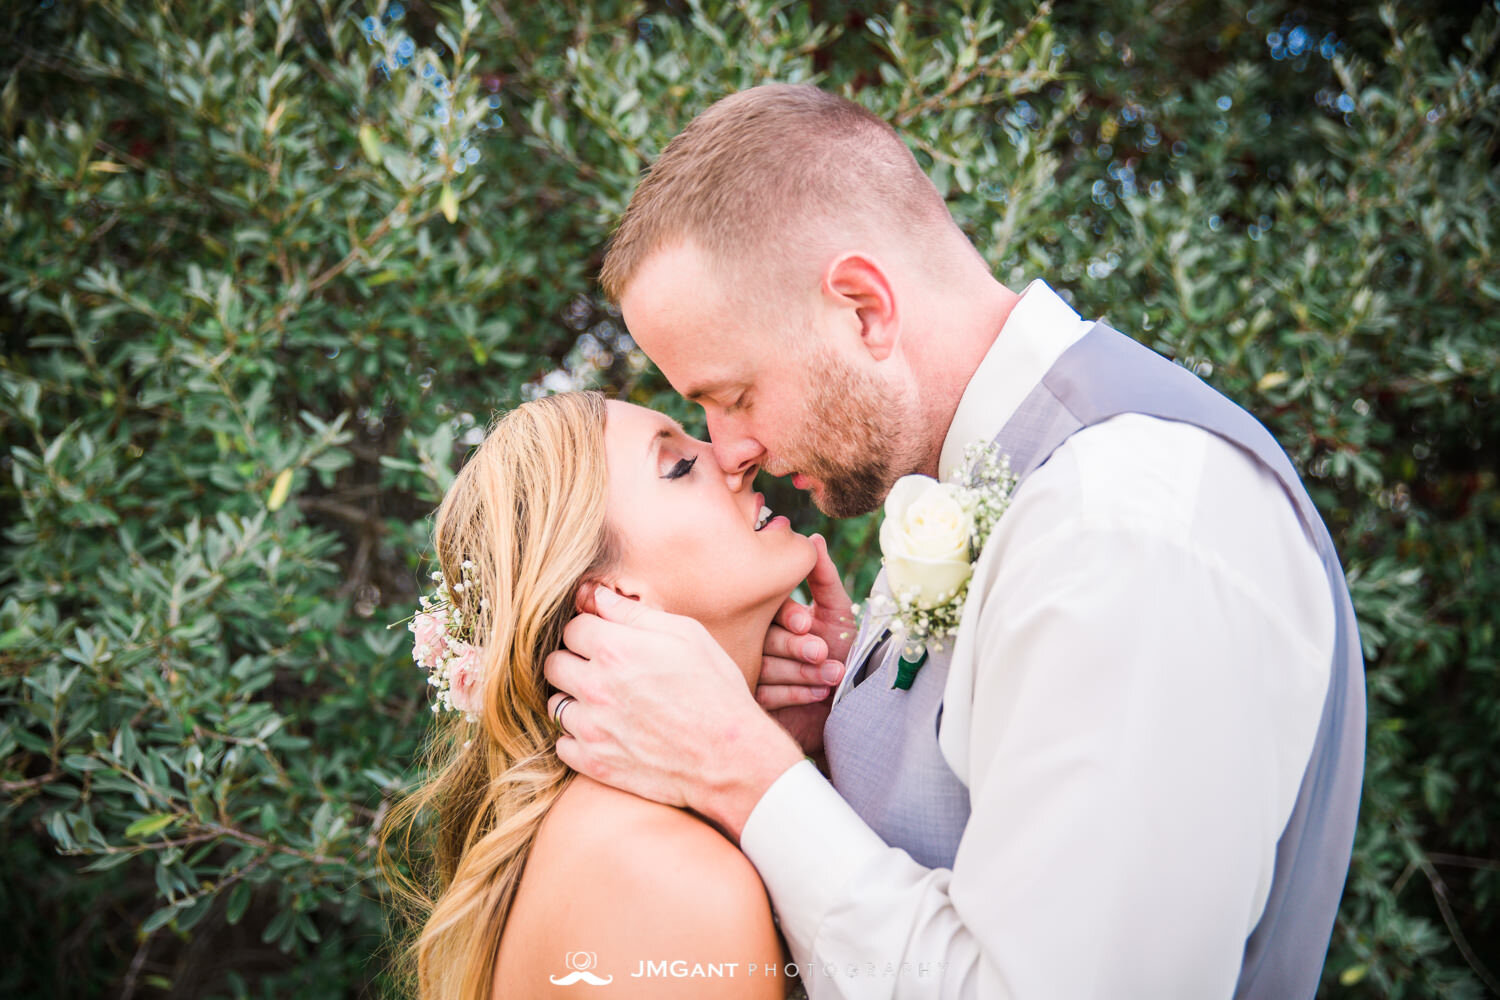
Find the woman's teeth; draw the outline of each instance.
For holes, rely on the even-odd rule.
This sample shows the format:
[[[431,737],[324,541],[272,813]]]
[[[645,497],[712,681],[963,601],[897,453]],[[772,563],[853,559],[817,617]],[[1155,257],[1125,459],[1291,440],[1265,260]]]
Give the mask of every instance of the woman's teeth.
[[[771,518],[773,513],[769,507],[762,505],[757,520],[754,531],[759,531],[764,528]]]

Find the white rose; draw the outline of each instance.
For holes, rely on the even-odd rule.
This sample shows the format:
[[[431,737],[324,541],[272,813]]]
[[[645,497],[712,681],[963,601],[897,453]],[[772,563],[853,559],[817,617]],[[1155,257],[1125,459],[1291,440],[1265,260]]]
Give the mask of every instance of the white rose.
[[[923,476],[904,476],[894,484],[885,502],[885,516],[880,529],[880,542],[891,592],[900,600],[910,600],[918,608],[927,610],[949,601],[968,580],[972,572],[969,543],[973,525],[972,516],[960,500],[958,487]]]

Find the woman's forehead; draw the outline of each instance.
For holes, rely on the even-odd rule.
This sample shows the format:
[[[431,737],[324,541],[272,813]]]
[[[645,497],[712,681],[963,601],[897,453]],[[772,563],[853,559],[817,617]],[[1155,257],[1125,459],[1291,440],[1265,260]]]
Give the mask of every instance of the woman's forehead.
[[[607,404],[607,429],[630,437],[649,436],[654,440],[661,437],[672,438],[687,437],[686,432],[677,421],[664,414],[639,405],[617,400],[610,400]]]

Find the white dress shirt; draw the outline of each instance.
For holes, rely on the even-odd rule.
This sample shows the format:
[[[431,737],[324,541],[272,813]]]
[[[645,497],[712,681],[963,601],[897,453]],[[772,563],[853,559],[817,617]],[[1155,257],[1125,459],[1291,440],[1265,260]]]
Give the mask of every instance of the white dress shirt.
[[[877,836],[808,761],[791,768],[762,797],[743,828],[740,847],[760,871],[811,997],[969,997],[997,1000],[1229,998],[1236,980],[1245,941],[1261,914],[1273,873],[1275,845],[1293,807],[1321,715],[1334,642],[1334,605],[1318,555],[1276,479],[1236,447],[1199,427],[1126,414],[1077,432],[1019,487],[977,562],[945,689],[938,743],[948,764],[969,789],[972,810],[951,870],[924,868]],[[946,476],[970,441],[990,441],[1059,356],[1091,327],[1044,283],[1033,281],[967,386],[944,443],[940,472]]]

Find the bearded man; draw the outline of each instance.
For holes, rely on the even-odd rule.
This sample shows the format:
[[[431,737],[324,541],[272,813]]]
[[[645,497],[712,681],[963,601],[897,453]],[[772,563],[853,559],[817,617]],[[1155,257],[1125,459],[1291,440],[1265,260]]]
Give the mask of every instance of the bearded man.
[[[637,342],[681,395],[702,406],[723,473],[789,475],[827,513],[846,518],[876,509],[902,475],[951,476],[972,444],[998,447],[1020,479],[1008,508],[974,560],[957,636],[899,684],[903,646],[868,612],[856,634],[845,619],[848,603],[825,551],[808,582],[813,606],[786,605],[768,637],[757,706],[732,664],[695,624],[598,590],[545,668],[567,720],[556,751],[569,767],[632,792],[698,811],[734,839],[760,872],[812,997],[1285,998],[1314,995],[1347,870],[1364,764],[1364,687],[1357,627],[1333,544],[1284,453],[1255,419],[1187,372],[1099,322],[1085,321],[1041,279],[1016,292],[997,281],[895,131],[860,106],[812,87],[772,85],[731,95],[703,112],[664,150],[634,195],[608,251],[602,281]],[[825,750],[831,781],[804,756]]]

